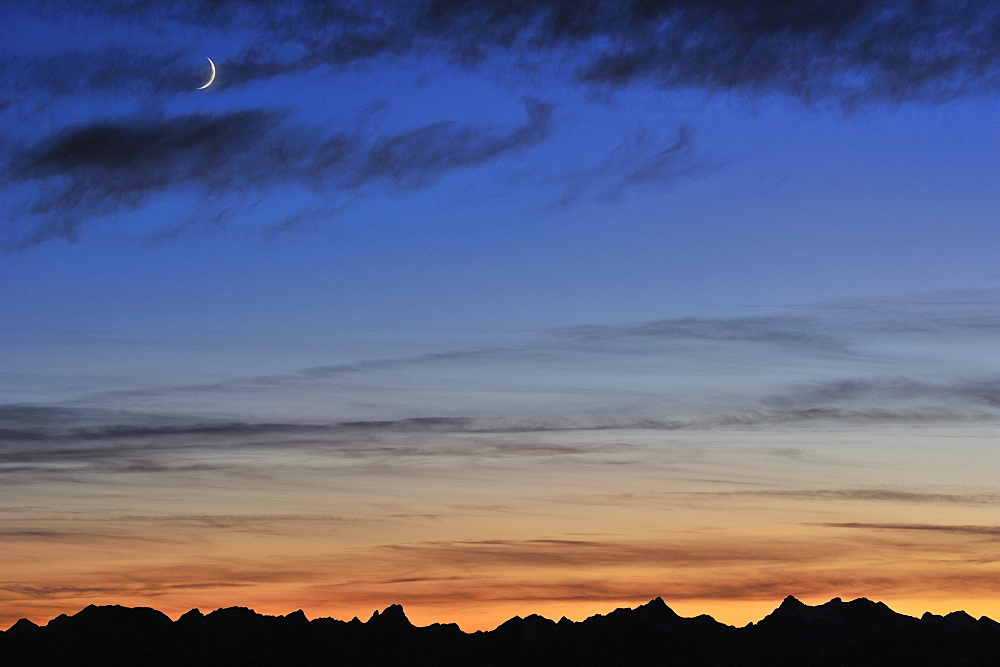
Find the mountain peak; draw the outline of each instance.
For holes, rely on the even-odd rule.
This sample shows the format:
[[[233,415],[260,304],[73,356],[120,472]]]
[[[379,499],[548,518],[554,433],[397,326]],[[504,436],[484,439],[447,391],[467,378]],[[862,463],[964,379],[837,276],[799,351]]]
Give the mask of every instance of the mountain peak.
[[[799,600],[792,595],[788,595],[779,606],[778,609],[800,609],[808,606]],[[840,598],[834,598],[835,600],[840,601]]]
[[[554,621],[538,614],[531,614],[525,617],[516,615],[501,624],[497,629],[505,629],[509,630],[514,628],[543,627],[554,626],[558,624]]]
[[[658,596],[647,603],[634,609],[633,612],[645,616],[680,618],[664,601],[661,597]]]
[[[367,623],[381,626],[414,627],[405,614],[402,606],[398,604],[392,604],[380,612],[375,610]]]
[[[199,608],[193,608],[183,614],[178,618],[178,622],[184,621],[185,622],[189,622],[204,618],[204,614],[200,610]]]
[[[305,612],[301,608],[286,615],[283,617],[287,620],[298,622],[308,622],[308,617],[307,619]]]
[[[12,625],[7,631],[16,633],[40,629],[38,625],[26,618],[21,618]]]
[[[207,617],[214,620],[222,619],[228,621],[247,619],[255,619],[260,617],[255,610],[241,606],[234,606],[217,609],[208,614]]]
[[[77,624],[82,622],[114,625],[117,624],[143,622],[150,623],[168,624],[172,622],[169,617],[157,610],[149,607],[128,607],[120,605],[96,605],[90,604],[68,619]]]
[[[925,624],[933,624],[942,625],[953,628],[966,627],[975,627],[979,622],[965,611],[960,610],[951,612],[943,616],[927,612],[922,615],[920,619]]]
[[[61,615],[41,628],[24,618],[0,634],[0,664],[53,664],[62,651],[72,651],[86,664],[172,664],[207,663],[221,655],[231,659],[226,662],[281,664],[319,664],[328,660],[330,647],[335,646],[345,664],[387,664],[405,656],[414,664],[549,664],[569,650],[587,658],[582,664],[644,664],[667,645],[676,664],[810,664],[836,658],[837,664],[981,664],[1000,641],[1000,623],[976,619],[961,611],[942,616],[927,613],[922,620],[896,613],[886,605],[862,598],[845,600],[837,598],[812,607],[789,595],[776,610],[759,622],[740,629],[719,623],[707,614],[688,619],[676,615],[659,596],[634,608],[622,608],[578,622],[563,617],[557,622],[536,614],[513,617],[494,630],[465,633],[455,624],[413,627],[399,603],[374,612],[366,625],[356,618],[348,623],[324,617],[309,622],[301,609],[282,616],[261,615],[246,607],[232,607],[205,614],[193,608],[171,624],[169,618],[152,608],[91,605],[74,616]]]

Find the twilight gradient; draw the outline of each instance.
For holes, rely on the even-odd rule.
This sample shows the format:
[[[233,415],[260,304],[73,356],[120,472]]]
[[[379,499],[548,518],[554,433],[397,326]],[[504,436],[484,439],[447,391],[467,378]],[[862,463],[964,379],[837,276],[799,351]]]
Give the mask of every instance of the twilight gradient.
[[[170,613],[232,605],[348,618],[399,602],[415,622],[458,621],[466,630],[492,627],[516,613],[579,617],[661,596],[677,611],[739,624],[760,618],[789,593],[808,602],[867,596],[907,614],[958,609],[1000,617],[998,421],[1000,414],[1000,160],[1000,10],[994,2],[819,1],[805,3],[605,0],[215,3],[207,0],[66,2],[0,3],[5,46],[0,59],[0,497],[0,627],[26,615],[37,622],[91,604],[151,605]],[[216,82],[203,91],[207,55],[219,66]]]

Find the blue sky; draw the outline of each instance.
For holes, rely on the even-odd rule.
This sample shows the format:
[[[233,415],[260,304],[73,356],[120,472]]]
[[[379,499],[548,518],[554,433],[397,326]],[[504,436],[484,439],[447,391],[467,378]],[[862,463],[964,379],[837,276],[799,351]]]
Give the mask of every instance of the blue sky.
[[[453,613],[479,626],[545,604],[597,611],[606,600],[645,600],[658,595],[731,606],[737,620],[784,597],[859,593],[928,606],[937,598],[972,606],[991,565],[969,565],[954,578],[915,585],[903,538],[876,540],[885,576],[863,579],[872,566],[849,554],[854,531],[912,537],[984,534],[997,503],[996,455],[998,292],[1000,10],[991,2],[564,2],[121,2],[2,2],[0,249],[0,469],[7,480],[0,501],[17,566],[0,585],[8,616],[61,610],[99,598],[183,607],[219,603],[304,606],[332,612],[409,599],[429,621]],[[558,589],[568,572],[530,570],[541,556],[519,549],[505,560],[528,569],[515,575],[485,554],[479,580],[433,593],[390,585],[409,570],[492,549],[571,539],[569,523],[625,551],[568,596]],[[712,553],[714,534],[755,541],[788,539],[786,554],[816,554],[834,530],[846,556],[821,570],[774,576],[769,567],[792,560],[753,552],[725,572],[748,585],[712,589],[718,570],[673,579],[643,565],[638,539]],[[201,581],[179,586],[170,568],[197,561],[207,572],[236,572],[232,552],[265,573],[270,563],[323,553],[347,572],[324,599],[312,597],[317,555],[295,575],[269,575],[216,590]],[[94,588],[153,528],[176,539],[143,588]],[[295,522],[333,514],[371,523],[373,533],[346,531],[342,547]],[[351,566],[387,548],[381,583],[351,578]],[[499,600],[481,587],[513,577],[539,593]],[[979,541],[934,554],[935,568],[987,547]],[[58,550],[41,566],[27,558],[40,541]],[[747,520],[737,496],[772,503]],[[118,521],[114,533],[87,530],[88,522]],[[203,91],[209,56],[218,78]],[[650,499],[638,514],[622,497]],[[824,517],[803,518],[803,498]]]

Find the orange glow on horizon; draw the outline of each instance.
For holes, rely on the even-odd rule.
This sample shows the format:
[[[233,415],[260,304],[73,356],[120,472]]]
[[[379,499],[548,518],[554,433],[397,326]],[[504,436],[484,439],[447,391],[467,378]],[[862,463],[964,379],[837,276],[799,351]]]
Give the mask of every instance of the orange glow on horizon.
[[[634,608],[650,601],[556,601],[535,600],[492,604],[402,604],[407,617],[414,625],[423,626],[439,623],[456,623],[467,633],[492,630],[512,617],[535,614],[557,621],[562,617],[578,622],[597,614],[605,615],[619,608]],[[707,614],[719,622],[736,627],[758,622],[780,605],[781,600],[693,600],[673,601],[663,598],[667,605],[680,616],[689,617]],[[307,605],[274,602],[259,604],[244,602],[237,605],[231,598],[219,597],[215,603],[194,605],[204,613],[232,606],[248,607],[263,615],[280,616],[302,608],[309,620],[326,617],[348,621],[355,617],[367,622],[374,611],[383,611],[390,603],[377,603],[311,608]],[[963,597],[944,597],[928,599],[888,598],[868,597],[874,601],[882,602],[898,613],[918,618],[925,612],[942,615],[961,610],[977,618],[984,616],[994,619],[1000,618],[1000,600]],[[0,630],[5,630],[22,617],[41,625],[61,614],[73,615],[87,605],[81,604],[24,604],[17,612],[0,615]],[[128,607],[152,607],[165,613],[174,620],[194,606],[159,604],[143,599],[117,599],[113,601],[95,601],[86,604],[117,604]],[[826,603],[832,598],[798,598],[810,606]],[[854,598],[842,597],[846,601]]]

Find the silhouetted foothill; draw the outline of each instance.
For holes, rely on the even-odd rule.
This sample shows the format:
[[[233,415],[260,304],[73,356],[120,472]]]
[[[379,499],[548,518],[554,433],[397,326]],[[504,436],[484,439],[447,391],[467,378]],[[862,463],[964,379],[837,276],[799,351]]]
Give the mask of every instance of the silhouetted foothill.
[[[414,627],[399,604],[373,613],[367,622],[320,618],[309,620],[302,609],[283,616],[262,615],[246,607],[230,607],[205,614],[194,608],[173,621],[155,609],[91,605],[72,616],[60,615],[41,627],[24,618],[0,634],[0,665],[319,665],[342,664],[473,665],[821,665],[869,664],[888,665],[995,664],[1000,652],[1000,624],[985,617],[978,620],[959,610],[943,616],[927,613],[919,619],[894,612],[884,604],[862,598],[846,602],[838,598],[814,607],[789,596],[770,614],[757,623],[734,629],[706,615],[690,618],[679,616],[659,597],[635,608],[621,608],[576,622],[563,617],[557,622],[538,615],[516,616],[487,632],[464,633],[455,623]]]

